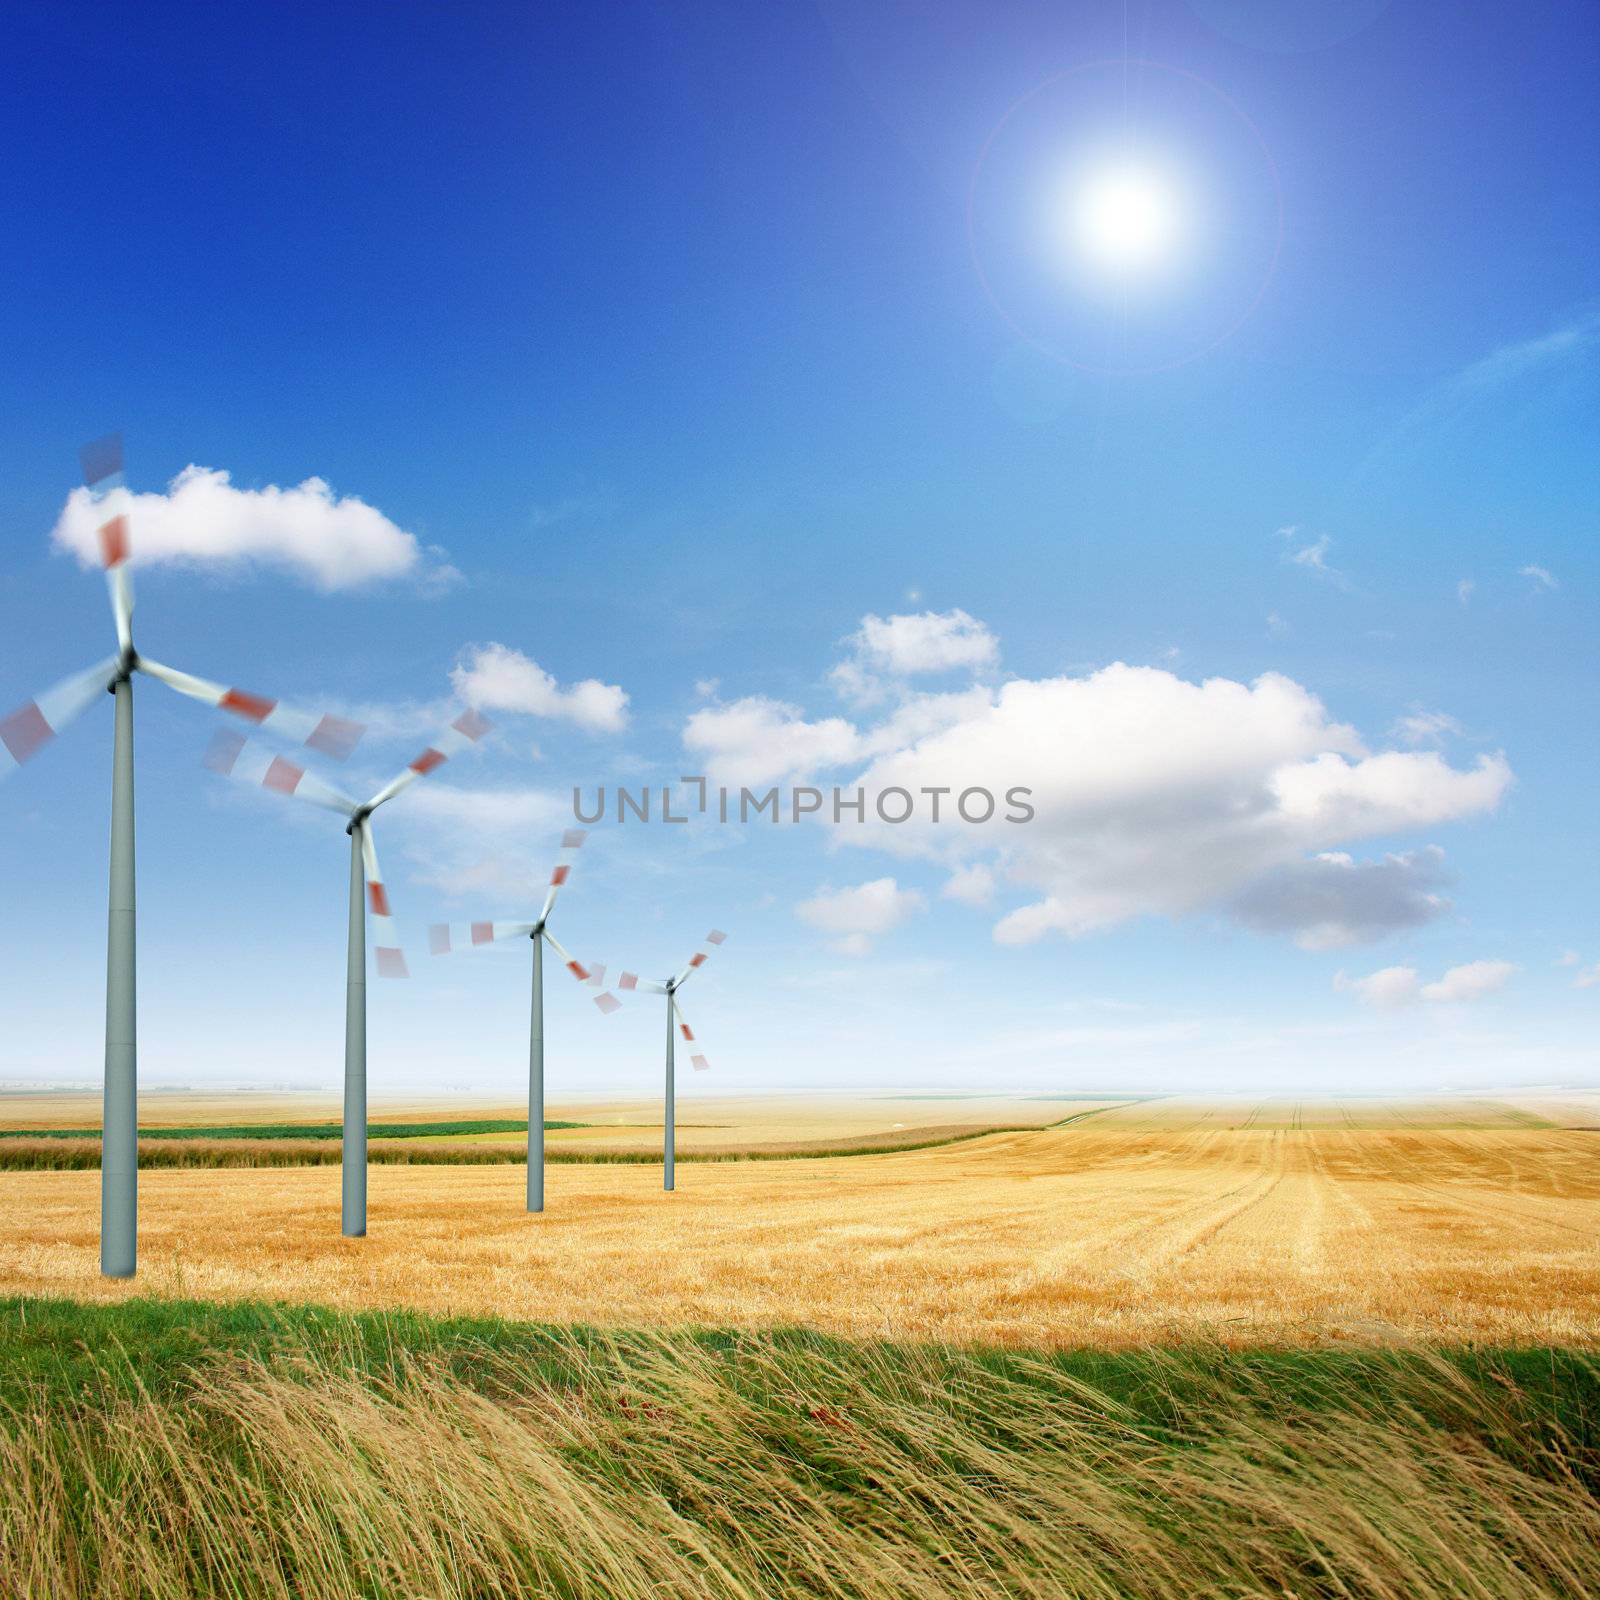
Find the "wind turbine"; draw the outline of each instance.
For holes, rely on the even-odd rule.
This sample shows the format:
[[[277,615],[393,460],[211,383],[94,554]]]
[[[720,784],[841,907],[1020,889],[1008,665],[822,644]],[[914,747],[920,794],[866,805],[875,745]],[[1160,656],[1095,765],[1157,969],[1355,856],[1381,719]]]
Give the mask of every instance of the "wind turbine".
[[[100,521],[98,539],[109,588],[117,642],[117,654],[53,687],[0,721],[0,780],[32,757],[108,690],[115,698],[101,1170],[101,1273],[111,1278],[133,1277],[137,1259],[137,1094],[135,814],[132,677],[140,671],[186,696],[230,712],[339,759],[349,754],[364,730],[358,723],[296,710],[277,701],[213,683],[163,665],[136,652],[132,638],[133,592],[129,573],[131,500],[123,479],[120,436],[111,436],[83,448],[84,479]]]
[[[408,974],[377,857],[371,819],[373,813],[416,780],[481,738],[492,726],[482,715],[468,709],[439,734],[410,764],[366,801],[360,803],[288,760],[248,746],[243,735],[221,733],[214,741],[205,761],[212,770],[237,781],[297,797],[342,815],[351,840],[342,1144],[342,1233],[349,1237],[363,1237],[367,1230],[366,911],[373,917],[376,967],[380,976],[405,978]]]
[[[545,1125],[543,992],[543,944],[547,941],[578,982],[603,983],[604,967],[585,968],[566,951],[549,931],[548,923],[561,888],[568,880],[574,855],[587,837],[584,829],[568,829],[562,834],[562,857],[552,872],[543,906],[535,922],[473,922],[465,927],[440,924],[430,925],[430,951],[436,955],[516,937],[529,937],[533,943],[529,1066],[526,1209],[534,1214],[544,1209]]]
[[[709,959],[708,951],[698,950],[677,977],[664,980],[641,979],[635,974],[623,971],[616,986],[623,991],[643,990],[667,996],[667,1023],[664,1106],[664,1190],[675,1190],[675,1033],[680,1033],[686,1043],[693,1044],[696,1038],[677,1002],[677,993],[697,969]],[[615,1012],[621,1004],[608,990],[595,997],[595,1003],[605,1015]],[[709,1063],[703,1054],[692,1053],[691,1064],[695,1071],[709,1071]],[[704,943],[717,947],[726,940],[725,932],[713,930],[705,936]]]

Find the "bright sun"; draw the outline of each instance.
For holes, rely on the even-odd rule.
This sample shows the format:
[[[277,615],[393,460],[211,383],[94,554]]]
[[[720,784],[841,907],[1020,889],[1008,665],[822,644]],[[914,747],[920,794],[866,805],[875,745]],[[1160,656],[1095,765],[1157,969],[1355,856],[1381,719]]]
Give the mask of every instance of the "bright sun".
[[[1102,267],[1123,272],[1149,268],[1169,256],[1180,231],[1180,207],[1171,185],[1156,171],[1129,165],[1103,170],[1075,189],[1071,203],[1071,230],[1076,247]]]

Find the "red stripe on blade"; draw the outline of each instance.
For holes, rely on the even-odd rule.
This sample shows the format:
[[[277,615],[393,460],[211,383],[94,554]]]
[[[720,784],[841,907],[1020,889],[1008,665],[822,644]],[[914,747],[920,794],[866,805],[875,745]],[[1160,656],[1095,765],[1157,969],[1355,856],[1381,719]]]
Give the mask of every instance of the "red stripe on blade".
[[[345,760],[353,750],[365,731],[364,725],[330,715],[324,715],[305,742],[307,746],[338,760]]]
[[[492,729],[492,723],[475,711],[469,710],[451,724],[454,729],[475,742]]]
[[[471,938],[474,945],[493,942],[494,935],[492,922],[473,922],[471,926]]]
[[[719,945],[726,940],[726,934],[719,930],[712,930],[707,936],[707,942],[715,945]]]
[[[447,756],[430,746],[410,764],[410,769],[420,775],[426,775],[447,760]]]
[[[570,868],[565,865],[559,865],[553,870],[550,882],[551,887],[557,887],[565,884],[569,876]]]
[[[53,730],[36,704],[30,702],[0,722],[0,738],[17,763],[25,762],[55,735]]]
[[[386,917],[391,915],[389,901],[384,884],[380,880],[368,883],[369,904],[373,914]]]
[[[680,1021],[680,1031],[685,1041],[692,1042],[694,1037],[691,1030],[687,1024]]]
[[[581,847],[586,837],[586,831],[582,829],[571,829],[563,832],[561,844],[563,849],[573,849]]]
[[[126,560],[128,555],[128,522],[126,516],[120,515],[111,519],[100,527],[99,536],[103,565],[108,569],[114,568]]]
[[[689,964],[690,968],[696,968],[708,959],[707,955],[703,952],[697,952],[692,958]]]
[[[586,969],[577,961],[573,960],[566,963],[567,967],[579,981],[586,981],[589,975]]]
[[[219,708],[232,712],[248,720],[258,723],[262,722],[276,707],[276,701],[235,689],[228,689],[218,703]]]
[[[638,975],[628,972],[623,972],[619,978],[618,987],[624,990],[636,990],[638,982]]]
[[[705,1071],[709,1070],[709,1063],[703,1055],[691,1055],[691,1063],[695,1071]]]
[[[447,924],[430,925],[429,931],[430,953],[437,955],[451,952],[450,930]]]
[[[603,1014],[609,1014],[621,1009],[621,1003],[608,993],[603,993],[594,997],[594,1002]]]
[[[304,770],[281,757],[274,757],[262,780],[262,786],[284,794],[292,794],[304,775]]]
[[[377,969],[380,976],[395,978],[407,978],[409,975],[403,953],[398,947],[375,947]]]

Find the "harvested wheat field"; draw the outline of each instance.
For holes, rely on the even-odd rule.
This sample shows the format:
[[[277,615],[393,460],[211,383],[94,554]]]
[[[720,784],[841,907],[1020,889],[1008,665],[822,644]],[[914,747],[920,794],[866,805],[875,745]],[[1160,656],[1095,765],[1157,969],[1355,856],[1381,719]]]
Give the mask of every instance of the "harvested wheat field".
[[[341,1238],[336,1169],[148,1171],[141,1179],[141,1293],[219,1298],[270,1297],[334,1305],[629,1325],[811,1326],[838,1334],[1062,1346],[1211,1338],[1230,1343],[1403,1339],[1600,1343],[1600,1151],[1587,1097],[1564,1127],[1512,1101],[1103,1104],[1063,1126],[993,1134],[917,1151],[799,1160],[686,1164],[670,1197],[653,1166],[570,1165],[552,1169],[547,1213],[528,1218],[515,1167],[374,1167],[369,1238]],[[0,1172],[0,1292],[113,1299],[134,1291],[97,1275],[98,1174],[91,1172]]]

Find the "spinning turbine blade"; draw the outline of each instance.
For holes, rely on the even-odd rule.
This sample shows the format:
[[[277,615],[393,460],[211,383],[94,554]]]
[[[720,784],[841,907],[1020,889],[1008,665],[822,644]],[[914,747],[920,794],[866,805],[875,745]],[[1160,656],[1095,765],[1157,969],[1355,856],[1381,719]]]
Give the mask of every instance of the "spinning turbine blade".
[[[123,476],[122,444],[120,435],[111,435],[85,446],[80,453],[86,485],[102,519],[98,531],[102,562],[105,569],[119,646],[124,655],[131,651],[132,586],[128,568],[128,497]]]
[[[141,656],[137,662],[138,668],[179,693],[234,714],[258,725],[264,730],[338,760],[347,758],[365,731],[364,725],[331,715],[301,710],[276,700],[216,684]]]
[[[291,795],[336,812],[347,819],[353,817],[358,808],[356,802],[302,767],[253,744],[243,735],[227,730],[218,730],[205,755],[205,764],[211,771],[249,786],[259,786],[281,794]]]
[[[534,923],[473,922],[466,925],[434,924],[429,927],[430,954],[441,955],[515,937],[527,937],[534,929]]]
[[[709,958],[708,952],[702,950],[695,953],[681,973],[673,981],[673,988],[681,986],[693,972],[703,965]],[[706,937],[704,942],[714,946],[722,944],[727,937],[725,933],[714,929]]]
[[[63,680],[0,720],[0,780],[28,760],[101,696],[117,677],[119,663],[115,657]]]
[[[684,1042],[693,1045],[695,1041],[695,1035],[679,1007],[675,1005],[675,1013],[679,1032]],[[704,1055],[691,1053],[691,1065],[695,1071],[709,1071],[709,1063]]]
[[[422,752],[398,775],[368,802],[368,809],[373,810],[385,803],[418,778],[432,771],[482,737],[491,729],[492,724],[480,714],[469,709],[438,734],[431,745]]]
[[[378,862],[370,816],[360,824],[362,851],[366,877],[368,908],[372,924],[374,951],[379,976],[398,978],[408,977],[409,973],[392,917],[389,899]]]
[[[542,924],[550,916],[560,889],[566,882],[570,874],[573,856],[586,837],[584,829],[568,829],[562,835],[562,857],[552,872],[543,907],[539,919]]]
[[[574,958],[570,954],[546,929],[541,934],[555,951],[567,968],[579,982],[586,982],[590,975],[589,970]]]

